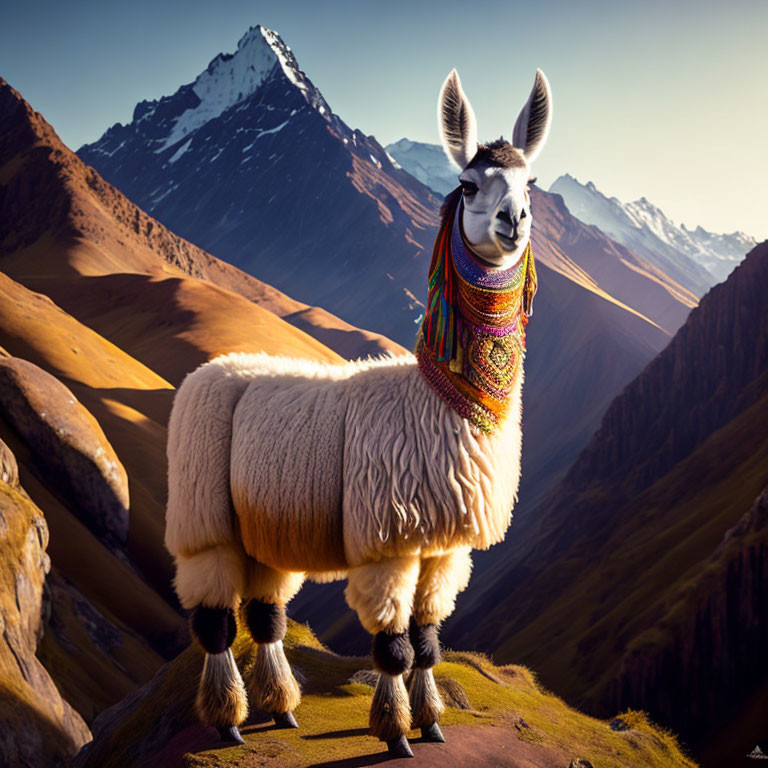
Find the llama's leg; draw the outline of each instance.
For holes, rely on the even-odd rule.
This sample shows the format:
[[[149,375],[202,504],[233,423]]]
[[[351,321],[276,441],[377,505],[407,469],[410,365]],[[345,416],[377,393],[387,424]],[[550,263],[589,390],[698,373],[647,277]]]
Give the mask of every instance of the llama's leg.
[[[196,711],[203,724],[217,728],[223,741],[243,744],[238,728],[248,715],[248,708],[246,692],[231,650],[236,632],[235,609],[242,593],[243,575],[245,563],[243,554],[235,545],[220,545],[190,556],[176,556],[177,571],[175,582],[180,601],[185,608],[191,608],[190,625],[191,634],[206,653],[196,699]]]
[[[434,679],[432,668],[440,661],[440,649],[438,637],[438,625],[454,611],[456,595],[468,585],[471,567],[470,549],[462,549],[422,560],[414,601],[414,608],[410,624],[410,637],[414,650],[414,665],[408,681],[408,687],[414,727],[419,727],[425,740],[443,742],[444,738],[438,725],[444,706]]]
[[[390,755],[409,758],[412,754],[406,736],[411,724],[410,706],[403,676],[414,660],[408,630],[419,569],[419,557],[399,557],[360,566],[350,569],[346,598],[351,608],[356,611],[363,627],[373,635],[372,659],[379,676],[370,712],[370,734],[387,743]]]
[[[258,709],[271,714],[278,726],[298,728],[293,712],[300,702],[301,693],[284,652],[283,641],[286,631],[285,605],[301,588],[304,576],[300,573],[276,571],[255,561],[250,561],[246,594],[248,598],[244,608],[244,615],[253,640],[258,644],[254,666],[249,674],[249,692],[252,705]]]

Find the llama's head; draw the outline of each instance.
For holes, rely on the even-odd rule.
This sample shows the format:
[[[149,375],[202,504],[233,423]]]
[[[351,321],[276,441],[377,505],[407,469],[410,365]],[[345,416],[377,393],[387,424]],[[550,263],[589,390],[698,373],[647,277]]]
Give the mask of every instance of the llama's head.
[[[530,165],[542,148],[547,138],[552,114],[552,101],[548,82],[541,70],[537,70],[533,88],[514,125],[512,143],[499,139],[489,144],[478,146],[476,120],[473,109],[462,89],[458,74],[454,68],[443,84],[438,101],[438,122],[443,147],[450,160],[462,170],[459,176],[463,202],[461,223],[465,241],[479,258],[495,267],[508,268],[520,259],[530,238],[532,220],[528,187],[531,180]]]

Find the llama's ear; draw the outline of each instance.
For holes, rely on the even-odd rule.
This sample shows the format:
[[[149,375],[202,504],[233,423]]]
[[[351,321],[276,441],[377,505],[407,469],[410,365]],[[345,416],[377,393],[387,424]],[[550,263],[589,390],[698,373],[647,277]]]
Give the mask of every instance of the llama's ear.
[[[513,129],[513,145],[518,149],[522,150],[528,162],[533,162],[541,150],[548,136],[552,115],[552,100],[550,88],[547,78],[541,70],[537,69],[534,85],[527,102],[519,114]]]
[[[438,101],[438,121],[439,131],[443,147],[449,159],[463,170],[477,152],[477,126],[475,114],[462,89],[459,77],[454,68],[446,79],[441,89]]]

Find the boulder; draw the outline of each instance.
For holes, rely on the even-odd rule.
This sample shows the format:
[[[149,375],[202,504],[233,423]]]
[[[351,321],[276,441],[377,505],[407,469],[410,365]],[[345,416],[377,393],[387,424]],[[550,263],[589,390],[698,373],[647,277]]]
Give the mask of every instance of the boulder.
[[[37,366],[23,359],[8,356],[0,358],[0,414],[28,445],[36,474],[59,493],[74,513],[103,541],[113,547],[121,547],[127,541],[129,521],[129,495],[127,474],[97,421],[62,382]]]

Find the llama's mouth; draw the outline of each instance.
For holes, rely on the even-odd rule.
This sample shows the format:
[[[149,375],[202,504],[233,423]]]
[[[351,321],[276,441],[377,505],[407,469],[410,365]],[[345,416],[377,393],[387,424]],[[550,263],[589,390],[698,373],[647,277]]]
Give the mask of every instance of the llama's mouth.
[[[512,238],[502,234],[498,230],[495,234],[499,242],[503,248],[507,251],[511,251],[515,250],[518,241],[517,238]]]

